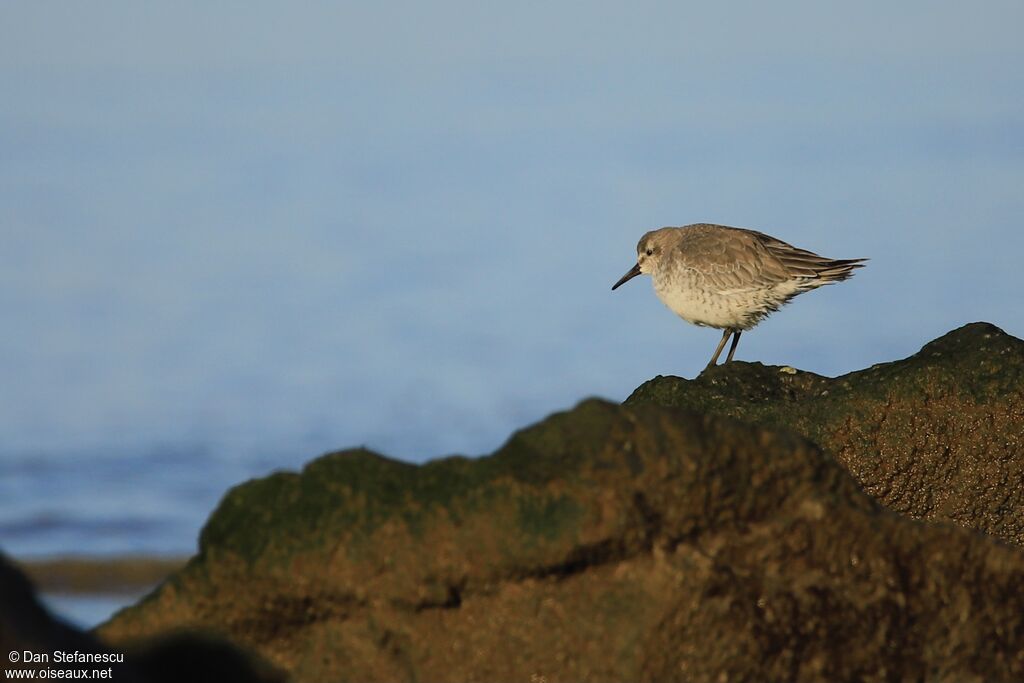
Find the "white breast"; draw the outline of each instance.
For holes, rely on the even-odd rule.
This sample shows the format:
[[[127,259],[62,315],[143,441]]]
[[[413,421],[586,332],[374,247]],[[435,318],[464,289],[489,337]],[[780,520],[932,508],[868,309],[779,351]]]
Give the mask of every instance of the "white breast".
[[[678,316],[695,325],[746,330],[751,328],[767,315],[774,311],[794,294],[796,288],[788,282],[766,288],[753,287],[724,290],[710,290],[702,282],[678,274],[673,278],[658,277],[657,273],[652,279],[655,292],[660,300]]]

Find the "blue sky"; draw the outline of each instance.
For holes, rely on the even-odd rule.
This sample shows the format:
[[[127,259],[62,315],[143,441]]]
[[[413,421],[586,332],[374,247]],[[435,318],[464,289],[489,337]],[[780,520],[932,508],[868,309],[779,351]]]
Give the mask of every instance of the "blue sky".
[[[599,3],[175,4],[9,2],[0,7],[0,203],[0,452],[132,451],[155,444],[202,444],[218,453],[279,452],[302,459],[329,448],[366,444],[405,458],[492,451],[514,429],[595,393],[618,400],[654,374],[696,375],[720,335],[684,324],[657,302],[645,277],[612,294],[609,287],[632,263],[637,238],[652,227],[710,221],[755,228],[828,256],[873,258],[852,281],[803,296],[744,338],[736,357],[837,374],[911,354],[928,340],[966,322],[984,319],[1024,336],[1019,259],[1024,201],[1024,7],[1018,3],[649,3],[626,6]]]

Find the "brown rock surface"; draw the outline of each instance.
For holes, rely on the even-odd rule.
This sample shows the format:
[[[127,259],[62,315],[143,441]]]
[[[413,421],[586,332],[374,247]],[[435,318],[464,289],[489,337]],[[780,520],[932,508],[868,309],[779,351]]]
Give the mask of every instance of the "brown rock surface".
[[[842,463],[870,494],[892,509],[920,519],[950,520],[1024,546],[1024,342],[987,323],[975,323],[961,327],[928,344],[912,357],[834,378],[783,368],[738,362],[711,369],[694,380],[660,376],[641,385],[626,401],[627,406],[650,403],[739,418],[745,421],[793,430],[822,446]]]
[[[866,495],[842,466],[811,443],[789,433],[655,405],[620,406],[592,400],[517,434],[494,455],[476,460],[450,458],[415,467],[360,450],[331,454],[311,462],[300,474],[282,473],[241,485],[228,493],[201,534],[199,555],[143,602],[118,614],[98,632],[112,643],[181,628],[203,628],[257,650],[301,681],[618,680],[1024,680],[1024,555],[1016,548],[960,527],[920,522],[888,511]]]

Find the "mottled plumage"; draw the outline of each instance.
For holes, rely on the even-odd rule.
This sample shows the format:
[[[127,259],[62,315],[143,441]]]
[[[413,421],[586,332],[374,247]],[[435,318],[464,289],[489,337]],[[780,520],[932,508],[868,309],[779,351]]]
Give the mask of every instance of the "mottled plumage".
[[[613,290],[640,273],[650,274],[658,298],[676,314],[693,324],[723,329],[723,336],[708,366],[714,365],[730,335],[734,335],[726,363],[731,361],[740,335],[799,294],[824,285],[845,280],[868,259],[829,259],[756,231],[709,224],[697,224],[677,228],[669,227],[647,232],[637,245],[637,264],[613,286]]]

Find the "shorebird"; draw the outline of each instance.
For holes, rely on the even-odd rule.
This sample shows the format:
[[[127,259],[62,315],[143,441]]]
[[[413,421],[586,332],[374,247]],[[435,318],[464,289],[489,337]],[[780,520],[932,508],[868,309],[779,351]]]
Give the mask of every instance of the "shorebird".
[[[868,259],[828,259],[757,231],[711,224],[695,224],[682,227],[666,227],[646,233],[637,244],[637,263],[613,286],[612,291],[640,274],[651,274],[655,294],[669,309],[692,324],[723,329],[723,335],[706,368],[714,366],[731,334],[732,341],[726,362],[731,362],[741,334],[801,293],[849,278]]]

